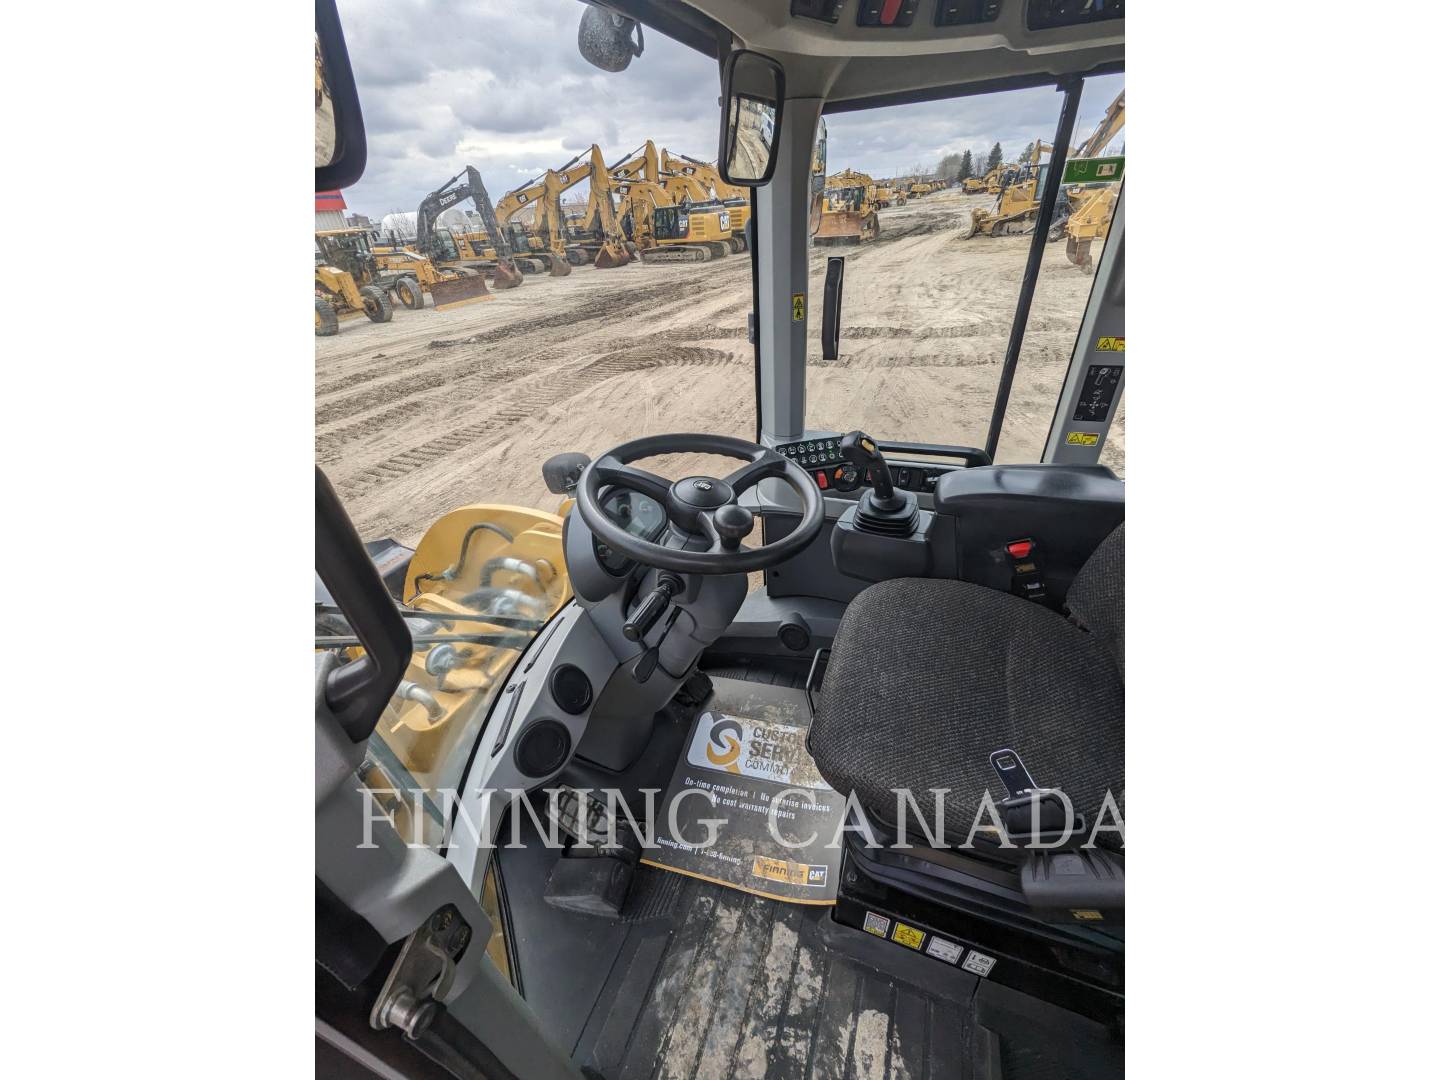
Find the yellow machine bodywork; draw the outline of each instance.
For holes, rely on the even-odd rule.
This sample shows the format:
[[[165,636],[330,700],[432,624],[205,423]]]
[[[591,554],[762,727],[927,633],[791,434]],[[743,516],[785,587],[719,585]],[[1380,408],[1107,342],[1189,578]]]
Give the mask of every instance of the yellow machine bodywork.
[[[483,717],[524,647],[572,596],[563,556],[560,515],[500,504],[475,504],[454,510],[433,523],[414,551],[403,589],[407,620],[425,619],[414,611],[473,617],[460,620],[435,619],[435,636],[456,635],[457,643],[429,642],[417,644],[403,680],[375,730],[404,767],[427,788],[443,781],[435,771]],[[463,635],[478,633],[510,639],[511,644],[487,645],[463,642]],[[535,629],[516,632],[516,619],[529,623]]]
[[[338,333],[340,320],[361,314],[376,322],[389,322],[393,315],[393,307],[383,285],[377,281],[374,258],[370,251],[367,238],[350,256],[343,259],[345,265],[333,265],[326,257],[346,253],[324,239],[349,230],[316,233],[317,259],[315,270],[315,336],[332,336]]]
[[[435,310],[444,310],[472,303],[494,299],[486,287],[483,275],[469,270],[439,267],[430,259],[407,247],[398,245],[376,245],[373,250],[380,272],[395,278],[391,288],[405,307],[413,309],[424,307],[424,294],[432,295]]]
[[[750,199],[747,190],[727,183],[713,164],[674,154],[663,148],[660,152],[660,165],[662,170],[675,176],[691,179],[699,185],[698,194],[691,188],[693,202],[719,201],[729,212],[729,227],[734,235],[733,250],[745,250],[746,229],[751,217]]]
[[[1088,273],[1093,272],[1092,241],[1106,237],[1119,195],[1118,184],[1072,188],[1068,193],[1073,209],[1065,225],[1067,259]],[[1077,158],[1100,156],[1125,124],[1125,95],[1123,89],[1112,102],[1095,130],[1077,152]]]
[[[875,204],[875,183],[869,175],[848,169],[827,178],[821,209],[819,225],[814,235],[816,244],[836,244],[857,243],[874,239],[879,233],[878,215]]]
[[[686,261],[697,262],[728,255],[732,250],[733,228],[728,208],[681,206],[661,184],[645,180],[626,180],[615,185],[615,190],[620,197],[620,216],[630,221],[631,237],[642,259],[648,262]]]
[[[1038,140],[1033,145],[1029,155],[1014,168],[1006,167],[1002,175],[1012,177],[1007,184],[1002,180],[995,208],[991,210],[978,209],[972,210],[967,232],[963,232],[962,239],[982,233],[991,236],[1022,233],[1031,226],[1038,215],[1041,179],[1043,175],[1042,154],[1053,153],[1053,147]]]

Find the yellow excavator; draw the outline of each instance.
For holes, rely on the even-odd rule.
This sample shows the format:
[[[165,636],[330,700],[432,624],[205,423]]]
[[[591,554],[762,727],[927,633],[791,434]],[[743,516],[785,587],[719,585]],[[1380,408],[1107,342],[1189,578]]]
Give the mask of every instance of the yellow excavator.
[[[1067,190],[1071,211],[1064,227],[1067,240],[1066,253],[1068,260],[1088,273],[1094,273],[1091,247],[1094,240],[1102,240],[1107,235],[1119,193],[1119,183],[1112,182],[1095,185],[1077,185]],[[1077,152],[1077,158],[1099,157],[1125,124],[1124,93],[1122,89],[1092,134]]]
[[[558,205],[558,193],[564,188],[553,170],[548,171],[503,195],[495,206],[500,229],[507,230],[512,242],[531,259],[541,263],[552,277],[565,277],[572,272],[571,255],[567,250],[561,219],[547,220],[545,205],[553,197]],[[527,231],[516,215],[531,209],[534,215]],[[577,253],[576,259],[583,260]]]
[[[569,262],[593,263],[600,270],[630,263],[632,259],[615,207],[611,178],[599,146],[593,144],[586,153],[573,158],[558,170],[547,170],[542,182],[543,194],[536,210],[536,232],[547,240],[550,250],[563,249]],[[577,223],[578,236],[571,236],[571,225],[566,219],[561,202],[563,192],[583,181],[588,181],[590,189],[588,209],[593,208],[595,224],[586,229],[583,222]]]
[[[869,175],[848,169],[828,177],[825,187],[818,230],[814,234],[815,243],[821,245],[851,244],[875,239],[879,232],[878,215],[875,204],[875,183]]]
[[[1001,162],[993,167],[982,177],[971,177],[963,180],[963,191],[968,194],[976,194],[987,193],[993,195],[998,195],[1002,187],[1002,179],[1007,170],[1015,170],[1018,166]]]
[[[620,200],[619,211],[622,225],[645,262],[704,261],[725,256],[737,249],[730,208],[722,205],[680,205],[677,197],[664,187],[666,176],[660,166],[660,155],[652,140],[643,145],[609,170],[614,190]]]
[[[688,189],[692,202],[704,204],[717,202],[729,209],[734,251],[746,250],[746,229],[750,220],[751,212],[749,197],[745,189],[725,182],[714,165],[663,149],[660,152],[660,168],[675,178],[693,182],[698,185],[698,190]]]

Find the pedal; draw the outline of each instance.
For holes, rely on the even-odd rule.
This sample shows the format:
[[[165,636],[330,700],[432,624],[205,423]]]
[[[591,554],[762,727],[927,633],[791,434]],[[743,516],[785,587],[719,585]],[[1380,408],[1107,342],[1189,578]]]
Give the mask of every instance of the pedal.
[[[544,901],[554,907],[585,914],[616,918],[622,910],[633,880],[634,866],[621,858],[609,855],[594,855],[587,857],[575,857],[568,854],[556,862],[548,878],[544,894]]]
[[[713,683],[707,675],[697,669],[675,693],[674,700],[679,704],[688,708],[697,708],[708,699],[713,690]]]

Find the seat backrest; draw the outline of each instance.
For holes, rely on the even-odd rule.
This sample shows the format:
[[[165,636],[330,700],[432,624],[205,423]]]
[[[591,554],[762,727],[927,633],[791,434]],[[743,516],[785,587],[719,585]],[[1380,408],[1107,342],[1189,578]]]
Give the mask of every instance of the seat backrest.
[[[1073,621],[1096,637],[1115,660],[1123,677],[1124,671],[1124,527],[1123,521],[1100,544],[1077,573],[1066,598],[1066,603]]]

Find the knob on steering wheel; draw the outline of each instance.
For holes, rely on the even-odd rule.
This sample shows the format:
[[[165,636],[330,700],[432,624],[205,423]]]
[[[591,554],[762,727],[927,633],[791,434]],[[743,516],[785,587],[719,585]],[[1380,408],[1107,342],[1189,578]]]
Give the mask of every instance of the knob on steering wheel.
[[[680,572],[702,574],[745,573],[774,565],[795,555],[814,539],[823,524],[823,501],[815,481],[798,464],[762,446],[736,438],[701,434],[670,434],[639,439],[614,448],[587,466],[575,491],[577,509],[586,525],[611,549],[643,565]],[[776,542],[749,547],[741,541],[753,529],[753,515],[736,501],[742,492],[768,476],[785,482],[802,501],[801,521],[794,530]],[[602,491],[610,486],[640,491],[665,506],[677,547],[644,540],[611,521],[601,507]],[[738,458],[748,463],[725,477],[691,476],[674,483],[630,464],[643,458],[672,454],[709,454]]]

